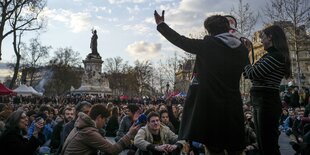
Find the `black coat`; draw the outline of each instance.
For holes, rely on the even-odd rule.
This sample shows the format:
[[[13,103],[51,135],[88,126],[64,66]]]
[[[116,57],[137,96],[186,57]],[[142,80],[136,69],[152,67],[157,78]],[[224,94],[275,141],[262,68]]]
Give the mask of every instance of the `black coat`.
[[[239,89],[239,83],[243,69],[249,63],[248,54],[248,50],[242,44],[236,48],[231,48],[219,39],[211,36],[207,36],[203,39],[190,39],[180,35],[169,27],[166,23],[162,23],[157,26],[157,30],[169,41],[187,52],[196,54],[195,68],[199,81],[199,85],[194,85],[190,86],[185,103],[180,127],[179,136],[180,139],[194,140],[204,144],[210,147],[214,147],[222,149],[235,150],[239,150],[244,148],[244,120],[241,96]]]
[[[106,126],[106,136],[109,137],[115,137],[117,132],[119,128],[119,124],[118,117],[112,116],[109,120]]]
[[[53,132],[51,136],[51,141],[50,145],[51,149],[56,150],[58,149],[61,143],[61,133],[63,130],[64,122],[65,124],[64,119],[62,122],[61,120],[58,124],[57,123],[53,129]]]
[[[0,154],[3,155],[16,155],[20,154],[25,155],[32,155],[40,145],[40,141],[33,136],[28,140],[28,139],[23,137],[19,132],[19,130],[12,130],[10,131],[4,132],[0,139]]]

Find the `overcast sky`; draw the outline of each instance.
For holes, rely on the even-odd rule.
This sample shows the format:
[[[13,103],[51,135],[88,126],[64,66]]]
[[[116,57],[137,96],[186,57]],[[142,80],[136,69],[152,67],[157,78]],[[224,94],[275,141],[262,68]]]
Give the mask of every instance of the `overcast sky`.
[[[163,38],[157,31],[153,16],[154,9],[159,11],[166,10],[166,23],[172,27],[178,32],[186,36],[190,34],[199,34],[204,31],[203,26],[204,19],[210,15],[215,14],[229,14],[232,7],[236,8],[240,0],[49,0],[43,14],[48,20],[46,31],[40,35],[40,39],[43,45],[49,45],[53,47],[50,55],[51,57],[57,48],[70,47],[81,54],[81,58],[85,59],[87,54],[91,52],[90,48],[91,28],[97,29],[98,39],[98,51],[103,59],[112,58],[119,56],[131,63],[136,60],[151,60],[156,63],[159,59],[164,59],[171,56],[175,52],[182,53],[182,51],[172,45]],[[12,61],[13,55],[11,39],[8,36],[3,43],[4,47],[2,55],[2,62],[7,62]],[[244,2],[249,3],[253,11],[260,11],[265,5],[265,0],[244,0]],[[24,41],[26,44],[33,35],[28,33]]]

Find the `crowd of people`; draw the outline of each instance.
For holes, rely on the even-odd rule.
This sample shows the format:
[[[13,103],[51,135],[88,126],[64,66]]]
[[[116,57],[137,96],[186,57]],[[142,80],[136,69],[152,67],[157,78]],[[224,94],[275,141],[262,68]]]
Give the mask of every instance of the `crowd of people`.
[[[125,150],[129,154],[146,154],[162,152],[174,152],[187,154],[207,154],[204,144],[194,141],[180,141],[178,138],[178,133],[182,116],[184,98],[177,97],[165,102],[160,99],[151,101],[144,103],[128,103],[128,99],[121,102],[112,102],[116,100],[105,102],[98,102],[86,96],[81,100],[72,100],[72,97],[66,97],[58,100],[54,98],[28,97],[10,97],[8,95],[4,101],[22,100],[22,102],[16,103],[0,103],[0,150],[5,154],[95,154],[99,151],[103,154],[117,154]],[[298,153],[309,150],[310,120],[310,104],[306,103],[298,103],[298,106],[291,106],[295,100],[293,96],[288,95],[292,93],[285,92],[282,96],[282,112],[280,121],[279,130],[287,135],[294,150]],[[243,106],[245,137],[245,142],[246,146],[244,150],[247,155],[259,155],[258,151],[259,147],[257,142],[253,117],[253,107],[248,103]],[[147,115],[147,120],[135,124],[142,114]],[[305,101],[305,95],[298,93],[301,101]]]
[[[175,99],[168,104],[156,100],[141,104],[137,103],[128,103],[128,100],[114,103],[112,102],[95,102],[98,100],[82,100],[84,101],[75,100],[69,101],[73,98],[68,97],[58,100],[54,98],[28,97],[14,97],[6,96],[4,101],[23,100],[19,103],[0,103],[0,134],[1,152],[5,154],[95,154],[99,151],[102,153],[113,154],[117,154],[126,149],[130,152],[144,152],[148,151],[153,152],[172,152],[176,150],[180,151],[186,143],[182,141],[179,143],[177,133],[182,112],[182,108],[181,104],[183,99]],[[142,114],[147,118],[144,120],[139,119]],[[110,136],[112,142],[105,138]],[[176,145],[168,145],[174,141]],[[138,119],[141,122],[137,123]],[[163,146],[156,146],[159,144]]]

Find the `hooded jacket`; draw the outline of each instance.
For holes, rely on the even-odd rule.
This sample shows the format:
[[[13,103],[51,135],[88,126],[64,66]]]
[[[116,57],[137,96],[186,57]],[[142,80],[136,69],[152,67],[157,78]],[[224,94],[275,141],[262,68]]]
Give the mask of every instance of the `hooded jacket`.
[[[179,139],[190,140],[205,144],[208,147],[214,147],[220,149],[224,149],[233,151],[237,150],[241,150],[245,147],[244,142],[244,119],[242,105],[241,94],[239,88],[241,75],[245,66],[249,64],[248,51],[246,47],[235,37],[227,33],[223,33],[216,36],[207,36],[202,39],[193,39],[182,36],[176,32],[163,22],[157,26],[157,30],[171,43],[187,52],[196,55],[195,66],[195,71],[198,81],[198,85],[191,85],[189,88],[183,111],[182,119],[179,132]]]
[[[80,112],[78,115],[78,119],[76,121],[74,129],[71,131],[64,144],[63,147],[61,154],[68,155],[90,155],[97,154],[98,150],[99,150],[104,153],[113,154],[117,154],[121,152],[125,147],[131,144],[131,140],[130,140],[133,136],[128,133],[120,139],[117,143],[113,144],[108,140],[100,134],[95,122],[89,116],[84,113]]]

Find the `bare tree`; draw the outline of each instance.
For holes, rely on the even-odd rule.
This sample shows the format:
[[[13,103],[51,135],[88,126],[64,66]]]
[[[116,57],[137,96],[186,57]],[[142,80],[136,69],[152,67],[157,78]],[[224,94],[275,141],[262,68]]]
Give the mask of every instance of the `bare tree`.
[[[105,68],[104,66],[104,68],[105,72],[110,73],[120,72],[126,69],[126,66],[128,66],[128,62],[126,61],[125,63],[124,60],[120,57],[116,57],[114,58],[107,58],[104,63]]]
[[[161,61],[158,62],[159,64],[157,71],[159,73],[159,77],[160,88],[159,88],[161,93],[164,93],[163,88],[167,89],[167,84],[169,84],[169,89],[173,90],[173,91],[175,90],[176,74],[179,68],[179,65],[184,62],[183,61],[180,57],[176,52],[174,52],[174,56],[169,58],[163,62]],[[186,57],[187,59],[187,56]]]
[[[244,3],[244,0],[239,0],[238,6],[236,10],[234,7],[231,10],[231,14],[236,18],[237,22],[237,29],[240,34],[245,37],[248,38],[251,36],[255,26],[259,17],[259,13],[255,13],[251,8],[249,4],[250,3]],[[245,95],[249,93],[250,87],[250,81],[246,79],[242,76],[240,82],[241,91],[243,95]]]
[[[66,93],[70,91],[71,86],[75,87],[79,87],[81,84],[81,80],[84,70],[80,67],[78,67],[78,64],[80,64],[81,60],[79,53],[74,51],[70,48],[58,48],[55,52],[55,56],[50,60],[46,70],[53,73],[51,77],[44,87],[45,91],[45,95],[51,96],[54,95],[61,95]]]
[[[255,25],[256,25],[259,15],[259,13],[256,13],[252,10],[251,9],[249,3],[245,3],[244,5],[244,0],[239,0],[238,8],[237,9],[233,8],[231,10],[231,14],[236,18],[237,22],[237,28],[239,32],[247,38],[249,38],[251,35]]]
[[[264,11],[269,23],[275,21],[287,21],[292,23],[292,28],[286,27],[283,25],[279,25],[284,28],[288,35],[289,43],[293,45],[290,49],[290,51],[295,53],[296,57],[292,60],[292,64],[296,62],[296,69],[292,68],[292,73],[296,73],[293,76],[297,77],[297,82],[299,87],[301,87],[300,82],[301,73],[300,64],[300,59],[299,57],[301,53],[299,52],[304,52],[309,51],[309,46],[303,44],[307,41],[306,30],[309,30],[310,26],[310,4],[309,0],[272,0],[267,3]]]
[[[33,30],[37,29],[33,27],[37,21],[38,20],[38,16],[45,5],[46,4],[46,0],[1,0],[0,3],[1,18],[0,23],[0,59],[1,61],[2,49],[2,43],[4,39],[15,31],[22,30]],[[14,28],[13,29],[9,29],[5,31],[6,24],[12,27],[14,26]]]
[[[80,53],[76,51],[69,47],[65,47],[67,48],[59,48],[55,51],[55,55],[52,60],[53,61],[65,66],[74,66],[76,67],[80,65],[81,60]]]
[[[136,81],[133,77],[134,77],[131,71],[132,69],[133,68],[129,66],[127,60],[125,63],[124,60],[120,57],[116,57],[114,58],[107,58],[104,63],[104,71],[107,73],[110,85],[110,87],[115,95],[128,95],[130,96],[135,94],[136,93],[134,83],[135,85]]]
[[[154,69],[151,62],[149,61],[140,62],[141,61],[137,61],[139,60],[135,61],[134,71],[136,79],[137,79],[139,91],[139,96],[146,95],[152,95],[153,88],[151,86],[151,82],[152,74]]]
[[[16,56],[16,62],[14,68],[14,72],[11,83],[9,87],[12,88],[14,85],[17,78],[17,75],[19,71],[21,57],[21,53],[22,37],[25,32],[30,31],[41,30],[39,29],[43,28],[44,22],[38,19],[38,17],[41,12],[46,4],[45,1],[41,0],[34,1],[30,0],[12,0],[10,1],[2,1],[5,3],[9,3],[7,4],[8,8],[6,9],[14,8],[7,19],[6,22],[10,22],[9,23],[11,29],[4,35],[7,35],[11,33],[13,34],[13,46],[14,52]],[[0,39],[0,47],[1,49],[1,44],[2,42]],[[4,6],[3,9],[5,8]],[[1,35],[1,30],[0,33]]]
[[[38,37],[31,39],[30,42],[29,47],[27,47],[27,49],[23,56],[23,61],[27,66],[26,70],[30,77],[29,77],[30,79],[29,84],[32,86],[34,80],[36,79],[35,74],[40,71],[40,67],[41,69],[43,65],[45,61],[44,61],[47,57],[49,53],[49,50],[53,47],[49,46],[45,46],[40,42]]]

